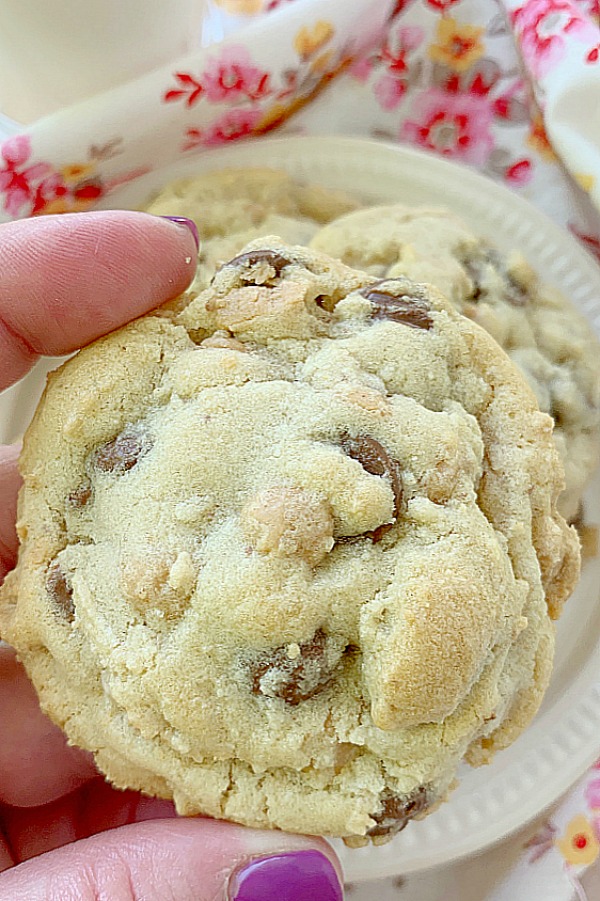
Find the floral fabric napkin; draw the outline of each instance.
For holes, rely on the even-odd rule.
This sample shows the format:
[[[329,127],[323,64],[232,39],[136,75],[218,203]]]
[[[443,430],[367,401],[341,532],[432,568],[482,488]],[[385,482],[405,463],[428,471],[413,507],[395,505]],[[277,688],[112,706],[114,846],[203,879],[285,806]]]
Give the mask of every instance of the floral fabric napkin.
[[[198,52],[132,82],[38,122],[0,143],[0,220],[47,213],[88,210],[120,186],[151,171],[230,141],[281,131],[367,135],[410,144],[476,168],[523,195],[572,232],[600,260],[600,0],[243,0],[211,0]],[[500,849],[440,871],[377,884],[379,901],[565,901],[586,898],[583,887],[600,852],[600,768],[592,769],[544,824]],[[372,885],[350,888],[350,901],[371,899],[375,890]],[[600,878],[590,895],[590,901],[600,896]]]

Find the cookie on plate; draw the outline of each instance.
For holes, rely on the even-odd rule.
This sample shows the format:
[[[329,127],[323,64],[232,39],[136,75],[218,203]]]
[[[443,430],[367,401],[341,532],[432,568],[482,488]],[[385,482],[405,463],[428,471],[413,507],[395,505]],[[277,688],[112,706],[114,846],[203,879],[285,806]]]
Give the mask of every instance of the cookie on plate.
[[[93,752],[98,766],[114,784],[173,799],[182,814],[202,813],[260,827],[343,836],[351,843],[386,841],[412,818],[425,815],[448,792],[463,757],[477,765],[514,740],[535,714],[550,677],[555,618],[578,577],[577,536],[555,509],[563,478],[550,422],[512,362],[491,338],[435,290],[400,277],[378,280],[315,251],[269,238],[252,243],[220,269],[209,286],[177,315],[151,314],[87,347],[52,376],[24,443],[18,525],[21,542],[18,564],[0,591],[0,631],[17,649],[47,711],[74,743]]]
[[[193,219],[197,225],[201,241],[199,264],[193,288],[199,291],[207,286],[219,265],[236,254],[250,241],[263,235],[275,234],[289,244],[307,244],[322,225],[356,208],[358,202],[342,192],[300,182],[282,171],[265,168],[227,169],[169,183],[145,208],[149,212],[158,215],[179,215]]]
[[[559,510],[570,522],[578,516],[583,489],[600,462],[600,344],[589,324],[563,295],[541,282],[518,251],[503,257],[494,247],[472,234],[464,223],[449,211],[391,205],[365,209],[347,215],[324,227],[312,240],[311,246],[379,277],[405,275],[415,280],[434,284],[464,313],[488,331],[502,346],[524,374],[535,393],[541,409],[554,417],[556,442],[566,473],[566,488],[559,501]]]

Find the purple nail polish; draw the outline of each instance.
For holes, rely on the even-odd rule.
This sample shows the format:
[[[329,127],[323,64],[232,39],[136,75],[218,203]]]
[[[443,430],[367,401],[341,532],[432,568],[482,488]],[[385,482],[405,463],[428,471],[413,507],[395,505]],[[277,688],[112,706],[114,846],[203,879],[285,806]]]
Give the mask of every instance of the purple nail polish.
[[[232,901],[342,901],[343,893],[336,871],[328,859],[322,854],[314,850],[285,853],[254,860],[233,875],[229,887],[229,896]]]
[[[197,248],[199,251],[200,243],[199,233],[195,222],[189,218],[177,216],[163,216],[163,218],[188,228],[192,234]]]

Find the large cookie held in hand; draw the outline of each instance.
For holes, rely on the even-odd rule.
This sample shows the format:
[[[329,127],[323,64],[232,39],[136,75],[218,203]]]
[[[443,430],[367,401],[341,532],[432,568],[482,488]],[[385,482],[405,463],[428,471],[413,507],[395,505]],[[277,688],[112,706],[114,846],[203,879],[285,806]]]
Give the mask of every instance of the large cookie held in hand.
[[[176,313],[150,315],[86,348],[52,377],[24,444],[19,515],[20,561],[0,593],[0,634],[15,645],[40,695],[42,706],[76,744],[93,751],[99,768],[116,784],[175,799],[179,812],[207,814],[261,827],[383,841],[444,798],[462,758],[481,763],[516,737],[534,715],[549,679],[556,615],[578,576],[578,539],[555,509],[563,474],[552,439],[552,424],[511,362],[489,336],[432,289],[400,277],[377,280],[318,253],[269,238],[252,243],[218,271],[209,287]]]

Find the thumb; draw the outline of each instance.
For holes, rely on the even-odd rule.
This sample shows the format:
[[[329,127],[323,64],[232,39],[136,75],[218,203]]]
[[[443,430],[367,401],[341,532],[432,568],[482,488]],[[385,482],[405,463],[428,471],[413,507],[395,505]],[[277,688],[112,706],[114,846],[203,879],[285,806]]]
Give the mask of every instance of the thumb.
[[[121,827],[65,846],[18,865],[0,875],[0,901],[12,901],[16,898],[26,898],[30,901],[94,901],[105,898],[114,901],[163,901],[168,898],[177,901],[343,901],[339,865],[330,846],[319,839],[248,829],[213,820],[184,818],[149,821]]]

